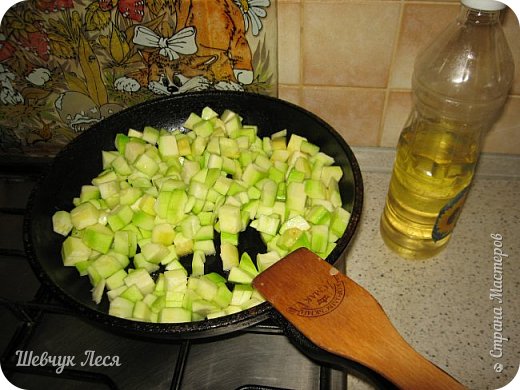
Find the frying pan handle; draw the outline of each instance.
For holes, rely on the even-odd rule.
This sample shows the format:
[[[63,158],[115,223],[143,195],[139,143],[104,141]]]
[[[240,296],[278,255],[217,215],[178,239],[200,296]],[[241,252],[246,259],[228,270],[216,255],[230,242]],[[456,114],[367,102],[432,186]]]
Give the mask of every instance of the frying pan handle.
[[[304,354],[312,360],[334,367],[355,372],[360,377],[374,385],[377,389],[386,390],[398,390],[395,385],[374,371],[354,361],[339,356],[326,351],[313,343],[302,333],[288,321],[279,313],[275,309],[270,314],[275,322],[281,327],[284,333],[295,346]]]

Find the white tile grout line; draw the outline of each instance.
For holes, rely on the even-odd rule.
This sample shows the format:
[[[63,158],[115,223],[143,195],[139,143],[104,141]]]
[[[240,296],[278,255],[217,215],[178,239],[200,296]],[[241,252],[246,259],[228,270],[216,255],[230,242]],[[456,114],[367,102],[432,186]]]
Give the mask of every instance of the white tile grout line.
[[[476,176],[480,178],[499,179],[509,179],[520,180],[520,155],[499,154],[491,153],[482,153],[479,162],[479,166],[477,167]],[[385,173],[391,173],[395,156],[395,149],[383,147],[351,147],[360,166],[362,172]]]

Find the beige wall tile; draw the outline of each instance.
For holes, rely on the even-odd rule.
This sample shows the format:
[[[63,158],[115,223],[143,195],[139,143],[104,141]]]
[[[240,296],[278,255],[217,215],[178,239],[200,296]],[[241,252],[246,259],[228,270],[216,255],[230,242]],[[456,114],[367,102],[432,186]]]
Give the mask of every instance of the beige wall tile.
[[[299,105],[301,105],[301,88],[299,87],[290,86],[286,85],[280,85],[278,89],[278,96],[279,98],[290,102]]]
[[[279,49],[279,97],[308,109],[321,117],[342,133],[349,144],[356,146],[372,146],[395,147],[399,135],[411,109],[411,94],[409,90],[414,61],[418,50],[457,16],[460,0],[279,0],[278,8]],[[504,13],[503,26],[515,59],[516,71],[512,94],[501,119],[487,137],[484,146],[484,152],[512,153],[520,154],[519,138],[520,112],[520,29],[516,15],[510,10]]]
[[[501,153],[516,154],[520,154],[520,97],[516,96],[509,99],[505,106],[503,114],[494,127],[487,135],[484,141],[483,150],[485,152]]]
[[[446,27],[458,14],[459,8],[459,4],[405,4],[402,18],[400,34],[390,79],[390,87],[395,88],[410,88],[414,62],[417,54],[432,38]]]
[[[383,127],[382,134],[379,146],[390,147],[395,147],[397,143],[400,134],[412,108],[412,103],[411,92],[407,91],[390,91],[388,98],[383,123]]]
[[[300,18],[300,3],[280,3],[278,7],[278,58],[279,82],[283,84],[300,84],[300,79],[301,43],[300,36],[301,21]]]
[[[491,131],[487,135],[483,147],[483,152],[520,154],[520,139],[517,134],[520,134],[520,97],[516,96],[511,96],[508,100],[501,116]],[[411,92],[405,91],[392,91],[389,95],[386,107],[383,123],[382,137],[379,146],[388,147],[396,147],[400,133],[405,123],[412,108],[412,101]]]
[[[308,1],[303,3],[303,84],[346,86],[386,87],[390,62],[399,21],[400,3],[396,2],[322,2],[318,3]]]
[[[377,138],[380,125],[382,112],[384,104],[384,91],[375,89],[353,88],[304,87],[302,93],[302,106],[322,118],[339,132],[351,146],[377,146]]]

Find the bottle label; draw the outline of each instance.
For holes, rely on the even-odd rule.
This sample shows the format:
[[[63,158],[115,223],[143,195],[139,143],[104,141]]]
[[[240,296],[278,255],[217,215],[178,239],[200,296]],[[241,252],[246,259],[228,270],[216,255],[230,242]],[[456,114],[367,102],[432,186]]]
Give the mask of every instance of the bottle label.
[[[469,186],[468,186],[462,190],[441,209],[438,215],[432,231],[432,237],[434,242],[438,241],[448,236],[453,230],[460,214],[469,191]]]

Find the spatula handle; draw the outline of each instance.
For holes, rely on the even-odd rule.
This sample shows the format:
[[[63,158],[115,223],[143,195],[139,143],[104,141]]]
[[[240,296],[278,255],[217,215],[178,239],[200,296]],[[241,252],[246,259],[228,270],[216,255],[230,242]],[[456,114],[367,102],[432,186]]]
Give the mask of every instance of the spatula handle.
[[[313,343],[326,351],[359,363],[380,374],[400,388],[407,390],[429,390],[433,389],[452,390],[464,389],[465,387],[448,374],[419,354],[407,343],[392,324],[382,308],[371,294],[352,280],[308,250],[302,248],[293,252],[256,277],[253,284],[273,305],[279,312]]]
[[[402,389],[421,390],[441,389],[445,390],[466,389],[463,385],[417,352],[403,338],[392,324],[377,301],[365,290],[350,279],[344,277],[347,292],[351,298],[344,300],[327,320],[333,322],[320,332],[312,332],[306,336],[325,350],[348,359],[353,360],[375,371]]]

